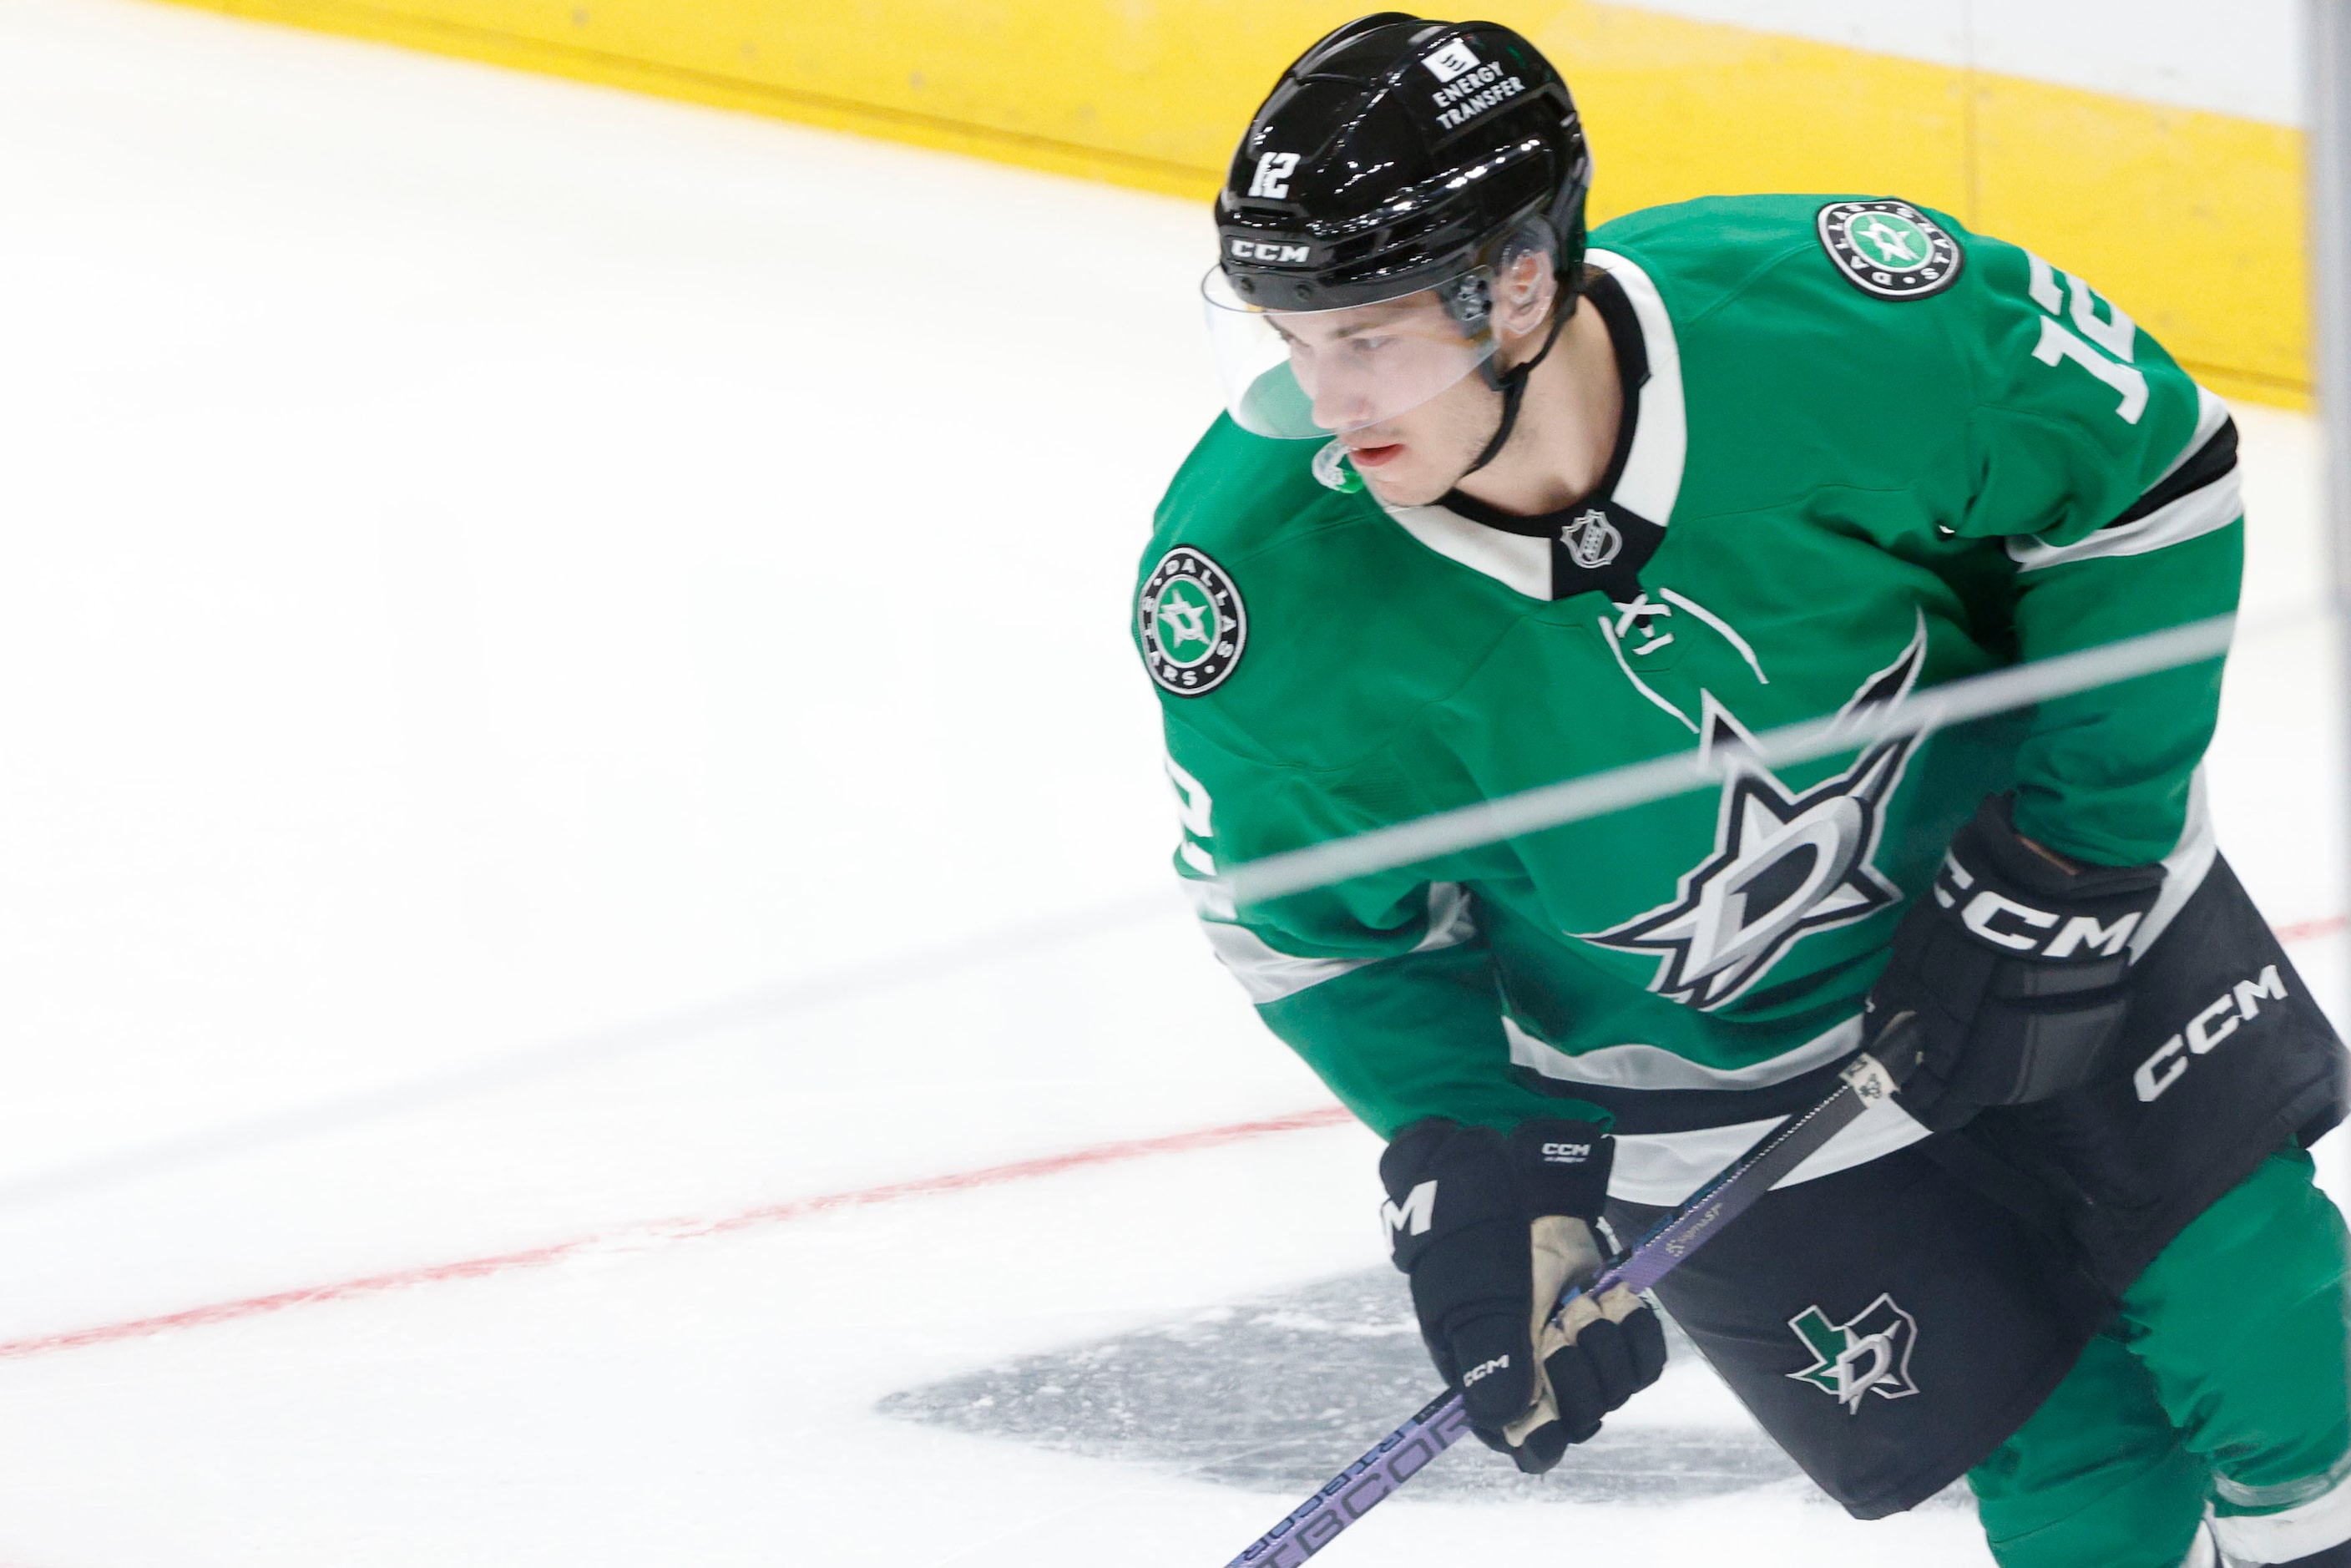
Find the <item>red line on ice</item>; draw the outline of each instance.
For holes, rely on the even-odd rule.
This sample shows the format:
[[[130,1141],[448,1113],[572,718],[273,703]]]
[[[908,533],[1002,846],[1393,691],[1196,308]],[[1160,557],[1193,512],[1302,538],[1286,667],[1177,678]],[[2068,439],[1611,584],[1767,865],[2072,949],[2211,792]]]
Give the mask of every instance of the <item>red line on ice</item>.
[[[2282,943],[2289,944],[2342,932],[2351,925],[2351,915],[2338,915],[2277,926],[2274,933]]]
[[[1215,1147],[1277,1134],[1332,1126],[1349,1120],[1346,1111],[1334,1107],[1144,1139],[1122,1141],[1042,1157],[764,1206],[716,1218],[659,1221],[531,1249],[375,1274],[324,1285],[209,1304],[156,1316],[0,1343],[0,1360],[16,1359],[263,1315],[301,1306],[548,1266],[576,1256],[617,1248],[698,1239],[810,1218],[822,1213],[1035,1178],[1090,1166]],[[2351,925],[2351,915],[2338,915],[2276,927],[2281,942],[2294,943],[2341,932]]]
[[[16,1359],[272,1313],[292,1308],[447,1281],[480,1278],[550,1265],[576,1256],[625,1246],[695,1239],[809,1218],[828,1212],[1021,1181],[1082,1168],[1217,1147],[1278,1134],[1332,1126],[1350,1120],[1345,1110],[1333,1106],[1277,1117],[1103,1145],[1032,1159],[768,1205],[716,1218],[657,1221],[530,1249],[374,1274],[329,1284],[209,1304],[166,1314],[0,1343],[0,1359]]]

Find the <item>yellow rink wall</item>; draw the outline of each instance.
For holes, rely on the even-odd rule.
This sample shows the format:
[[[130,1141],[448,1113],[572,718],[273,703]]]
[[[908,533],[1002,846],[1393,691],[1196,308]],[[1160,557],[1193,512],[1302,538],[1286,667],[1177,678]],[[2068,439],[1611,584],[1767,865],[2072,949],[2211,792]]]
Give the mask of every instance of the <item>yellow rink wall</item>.
[[[1893,194],[1950,211],[1972,226],[2025,244],[2115,298],[2216,391],[2304,407],[2310,389],[2301,132],[2286,127],[1605,5],[1502,2],[1475,13],[1520,27],[1561,66],[1583,109],[1597,159],[1594,218],[1712,192],[1828,191]],[[1201,199],[1212,193],[1246,119],[1284,64],[1321,33],[1372,7],[1304,0],[182,0],[204,8],[349,34]]]

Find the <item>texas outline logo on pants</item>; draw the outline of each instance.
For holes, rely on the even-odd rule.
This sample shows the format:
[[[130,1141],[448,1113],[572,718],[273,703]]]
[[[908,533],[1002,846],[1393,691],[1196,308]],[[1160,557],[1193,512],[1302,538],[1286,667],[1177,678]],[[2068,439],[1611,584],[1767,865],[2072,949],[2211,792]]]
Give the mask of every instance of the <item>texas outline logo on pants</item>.
[[[1816,1359],[1813,1365],[1786,1375],[1816,1387],[1845,1405],[1848,1414],[1857,1414],[1864,1396],[1873,1391],[1887,1400],[1906,1397],[1919,1392],[1909,1374],[1909,1363],[1917,1334],[1917,1321],[1884,1292],[1859,1314],[1843,1324],[1832,1323],[1818,1306],[1810,1306],[1789,1322],[1789,1327]]]

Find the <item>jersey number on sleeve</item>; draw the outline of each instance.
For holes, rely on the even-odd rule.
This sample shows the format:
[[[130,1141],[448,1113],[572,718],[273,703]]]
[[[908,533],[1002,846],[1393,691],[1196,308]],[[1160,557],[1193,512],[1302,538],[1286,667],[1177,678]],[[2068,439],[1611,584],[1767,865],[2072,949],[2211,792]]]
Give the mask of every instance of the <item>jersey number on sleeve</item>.
[[[2107,317],[2102,319],[2097,313],[2098,299],[2077,276],[2064,274],[2065,291],[2061,291],[2055,269],[2040,256],[2027,252],[2031,271],[2030,294],[2045,314],[2040,321],[2041,335],[2032,357],[2050,367],[2069,359],[2121,394],[2116,414],[2126,423],[2136,424],[2147,406],[2148,388],[2146,375],[2134,366],[2137,329],[2133,320],[2120,307],[2106,301]],[[2070,315],[2078,334],[2063,324],[2070,292]]]
[[[1209,793],[1200,782],[1170,757],[1164,759],[1167,774],[1175,788],[1185,834],[1178,852],[1186,865],[1204,878],[1217,875],[1217,866],[1206,842],[1213,837],[1212,813],[1213,805]]]

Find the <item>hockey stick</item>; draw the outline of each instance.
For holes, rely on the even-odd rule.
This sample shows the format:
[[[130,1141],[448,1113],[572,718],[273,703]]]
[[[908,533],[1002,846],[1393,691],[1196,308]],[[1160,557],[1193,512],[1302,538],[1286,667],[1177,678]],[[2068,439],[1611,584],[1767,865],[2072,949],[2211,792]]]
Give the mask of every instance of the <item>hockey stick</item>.
[[[1840,1071],[1841,1084],[1815,1105],[1793,1117],[1650,1231],[1623,1260],[1583,1289],[1565,1291],[1553,1314],[1582,1292],[1596,1296],[1622,1284],[1637,1293],[1648,1290],[1871,1107],[1889,1098],[1917,1060],[1917,1031],[1909,1014],[1903,1014],[1880,1033],[1876,1054],[1860,1053]],[[1225,1568],[1292,1568],[1317,1552],[1467,1433],[1469,1425],[1461,1396],[1450,1391],[1422,1408],[1228,1563]]]

